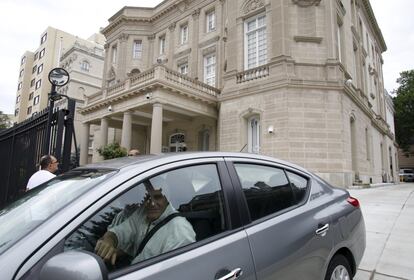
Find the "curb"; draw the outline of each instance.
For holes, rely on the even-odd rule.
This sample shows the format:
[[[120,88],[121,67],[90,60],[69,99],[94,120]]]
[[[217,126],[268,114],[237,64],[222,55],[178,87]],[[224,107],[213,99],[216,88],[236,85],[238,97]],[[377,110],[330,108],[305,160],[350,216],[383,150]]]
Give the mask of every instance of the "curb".
[[[347,189],[366,189],[382,187],[391,186],[396,186],[400,184],[398,183],[380,183],[376,184],[372,184],[360,185],[356,185],[348,186]]]

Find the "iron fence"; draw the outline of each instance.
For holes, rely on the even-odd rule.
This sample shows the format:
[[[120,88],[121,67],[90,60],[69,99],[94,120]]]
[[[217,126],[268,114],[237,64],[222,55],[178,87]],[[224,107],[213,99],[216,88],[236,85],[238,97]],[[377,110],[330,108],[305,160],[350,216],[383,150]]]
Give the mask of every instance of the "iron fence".
[[[28,180],[32,174],[38,170],[38,164],[42,155],[49,154],[53,154],[60,163],[59,168],[59,172],[63,172],[68,170],[72,167],[78,165],[78,159],[76,158],[75,163],[71,165],[71,155],[72,139],[74,135],[73,123],[74,109],[74,102],[69,102],[68,109],[58,109],[53,111],[50,127],[50,139],[47,141],[48,115],[48,110],[47,108],[29,119],[10,128],[0,132],[0,159],[1,163],[0,174],[0,207],[5,205],[14,200],[25,191]]]

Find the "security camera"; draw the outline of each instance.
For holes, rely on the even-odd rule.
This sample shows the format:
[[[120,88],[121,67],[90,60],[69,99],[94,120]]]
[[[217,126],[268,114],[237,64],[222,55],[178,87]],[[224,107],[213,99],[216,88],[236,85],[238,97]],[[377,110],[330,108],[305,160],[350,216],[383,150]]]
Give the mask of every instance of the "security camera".
[[[109,105],[108,108],[107,108],[109,112],[113,112],[111,111],[113,110],[111,105]]]
[[[353,79],[347,79],[345,82],[346,85],[348,86],[352,86],[353,81],[351,80]]]
[[[152,94],[151,93],[147,93],[146,96],[145,96],[147,100],[151,98]]]
[[[270,125],[268,128],[268,132],[269,134],[273,134],[274,133],[274,129],[273,125]]]

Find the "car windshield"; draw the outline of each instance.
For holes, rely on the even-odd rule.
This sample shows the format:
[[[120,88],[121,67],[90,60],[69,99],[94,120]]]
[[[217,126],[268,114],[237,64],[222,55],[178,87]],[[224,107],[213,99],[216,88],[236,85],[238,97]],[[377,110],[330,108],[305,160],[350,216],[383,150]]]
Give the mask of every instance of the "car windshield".
[[[28,234],[45,221],[55,213],[83,194],[115,173],[114,169],[89,169],[87,170],[74,170],[61,175],[29,191],[19,199],[6,207],[0,210],[0,255],[15,243],[21,238]]]

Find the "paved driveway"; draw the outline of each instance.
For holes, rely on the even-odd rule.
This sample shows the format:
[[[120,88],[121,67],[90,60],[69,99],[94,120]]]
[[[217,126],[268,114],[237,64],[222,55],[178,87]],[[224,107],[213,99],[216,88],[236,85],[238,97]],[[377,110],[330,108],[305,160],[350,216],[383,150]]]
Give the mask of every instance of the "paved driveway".
[[[358,280],[384,280],[407,279],[414,280],[414,183],[400,183],[402,184],[366,189],[354,189],[350,190],[351,194],[360,200],[361,205],[365,220],[367,235],[367,245],[366,250],[355,279]]]

